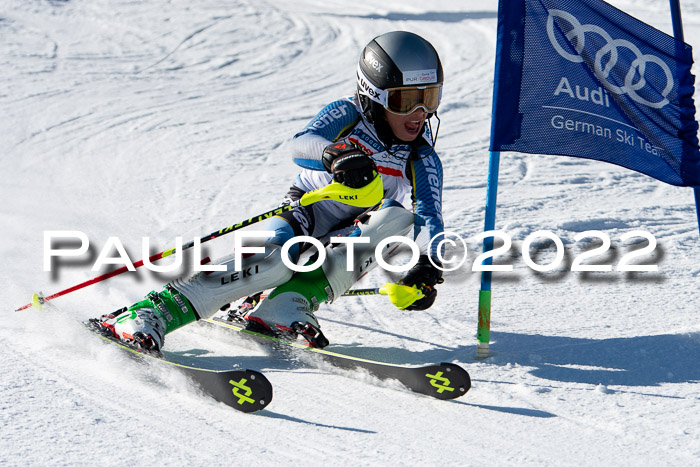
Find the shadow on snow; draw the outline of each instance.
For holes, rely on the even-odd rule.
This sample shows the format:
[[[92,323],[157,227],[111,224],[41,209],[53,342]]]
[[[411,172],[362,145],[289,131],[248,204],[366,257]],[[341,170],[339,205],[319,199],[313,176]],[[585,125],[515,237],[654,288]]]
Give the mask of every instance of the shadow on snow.
[[[520,365],[534,367],[531,373],[538,377],[555,381],[610,385],[639,386],[653,386],[665,383],[680,383],[700,380],[700,333],[670,334],[604,339],[593,339],[508,333],[494,333],[492,347],[496,354],[488,362],[499,364],[516,363]]]
[[[603,339],[578,338],[497,332],[492,334],[491,356],[482,362],[498,365],[515,364],[533,368],[530,373],[537,377],[554,381],[609,385],[640,386],[653,386],[666,383],[700,382],[700,333],[670,334]],[[361,358],[372,359],[395,364],[420,365],[444,361],[475,362],[476,342],[470,343],[453,348],[433,348],[419,352],[398,348],[382,348],[366,346],[332,346],[331,350]]]

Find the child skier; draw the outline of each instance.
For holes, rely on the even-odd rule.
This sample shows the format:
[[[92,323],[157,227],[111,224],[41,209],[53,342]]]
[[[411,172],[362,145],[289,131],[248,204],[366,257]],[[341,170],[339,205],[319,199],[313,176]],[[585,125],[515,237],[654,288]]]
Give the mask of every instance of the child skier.
[[[444,231],[441,211],[442,167],[434,146],[429,119],[436,114],[442,94],[443,72],[439,56],[431,44],[419,36],[409,32],[395,31],[375,37],[362,51],[357,68],[357,93],[328,104],[292,141],[293,159],[302,169],[285,198],[285,204],[300,199],[303,194],[335,182],[342,184],[350,191],[360,190],[380,177],[384,192],[383,201],[369,210],[337,201],[326,200],[295,208],[266,221],[264,229],[275,233],[265,243],[264,252],[244,256],[239,265],[232,255],[215,262],[226,267],[225,271],[207,272],[171,282],[160,293],[152,292],[143,301],[97,319],[103,331],[149,350],[161,350],[166,334],[198,319],[210,317],[224,305],[263,290],[274,288],[267,298],[245,315],[249,328],[278,335],[305,337],[312,346],[323,347],[328,343],[314,314],[319,305],[341,296],[362,276],[376,265],[375,248],[383,240],[393,236],[406,236],[413,228],[415,241],[420,249],[420,258],[399,283],[421,291],[401,304],[402,308],[421,310],[431,307],[436,297],[435,285],[442,281],[438,251],[428,240]],[[341,226],[355,223],[348,237],[359,237],[356,244],[332,243],[325,248],[325,260],[319,268],[309,272],[294,272],[282,263],[282,247],[289,239],[300,235],[323,238]],[[302,252],[297,242],[287,253],[295,263]],[[347,264],[350,246],[353,264]]]

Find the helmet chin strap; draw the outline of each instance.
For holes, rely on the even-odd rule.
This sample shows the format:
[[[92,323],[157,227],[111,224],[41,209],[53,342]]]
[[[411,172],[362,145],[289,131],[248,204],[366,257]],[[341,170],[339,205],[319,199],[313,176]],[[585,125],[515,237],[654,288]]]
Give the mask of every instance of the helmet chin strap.
[[[426,119],[426,122],[429,128],[432,139],[431,151],[430,152],[419,157],[415,153],[415,151],[412,151],[412,157],[420,159],[432,156],[435,152],[435,147],[437,139],[441,121],[437,114],[437,111],[433,112],[434,113],[429,113]],[[432,130],[431,119],[434,115],[438,122],[437,128],[434,134]]]
[[[432,139],[432,145],[433,151],[429,154],[430,156],[434,152],[434,148],[436,144],[438,137],[439,130],[441,122],[436,109],[436,111],[428,115],[427,120],[431,135]],[[434,115],[438,122],[437,127],[435,133],[433,133],[430,118]]]

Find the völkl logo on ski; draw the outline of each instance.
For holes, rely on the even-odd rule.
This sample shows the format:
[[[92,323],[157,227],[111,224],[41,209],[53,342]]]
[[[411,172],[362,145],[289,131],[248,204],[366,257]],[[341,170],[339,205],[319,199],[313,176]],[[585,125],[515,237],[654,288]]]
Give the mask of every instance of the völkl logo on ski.
[[[252,393],[252,389],[244,384],[247,382],[247,378],[243,378],[237,382],[233,380],[228,381],[233,387],[232,391],[235,396],[238,397],[238,404],[242,404],[246,402],[253,404],[256,401],[250,397]],[[244,394],[239,393],[239,389],[246,392]]]
[[[437,388],[437,392],[440,394],[444,391],[449,391],[451,392],[455,390],[454,388],[450,387],[451,381],[447,378],[442,376],[443,372],[439,370],[436,374],[432,375],[428,373],[425,376],[430,379],[430,383],[433,387]]]

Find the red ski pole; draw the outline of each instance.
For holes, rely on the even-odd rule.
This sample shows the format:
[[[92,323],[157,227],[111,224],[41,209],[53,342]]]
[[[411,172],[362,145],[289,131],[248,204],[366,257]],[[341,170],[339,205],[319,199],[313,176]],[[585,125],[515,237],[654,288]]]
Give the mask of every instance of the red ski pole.
[[[376,176],[374,180],[364,187],[357,189],[353,189],[335,182],[317,190],[305,193],[300,199],[288,205],[279,207],[253,217],[212,233],[201,238],[199,243],[204,243],[232,232],[274,216],[279,215],[298,206],[307,206],[316,202],[326,200],[331,200],[360,207],[370,207],[380,202],[383,196],[383,184],[380,176]],[[48,296],[43,296],[38,293],[34,294],[31,302],[14,311],[21,311],[33,306],[39,308],[46,302],[91,285],[121,274],[129,270],[126,265],[120,268]],[[149,263],[171,255],[176,252],[176,247],[153,255],[149,257]],[[182,246],[182,251],[192,248],[195,244],[194,240]],[[140,260],[133,264],[134,268],[142,267],[145,260]]]

